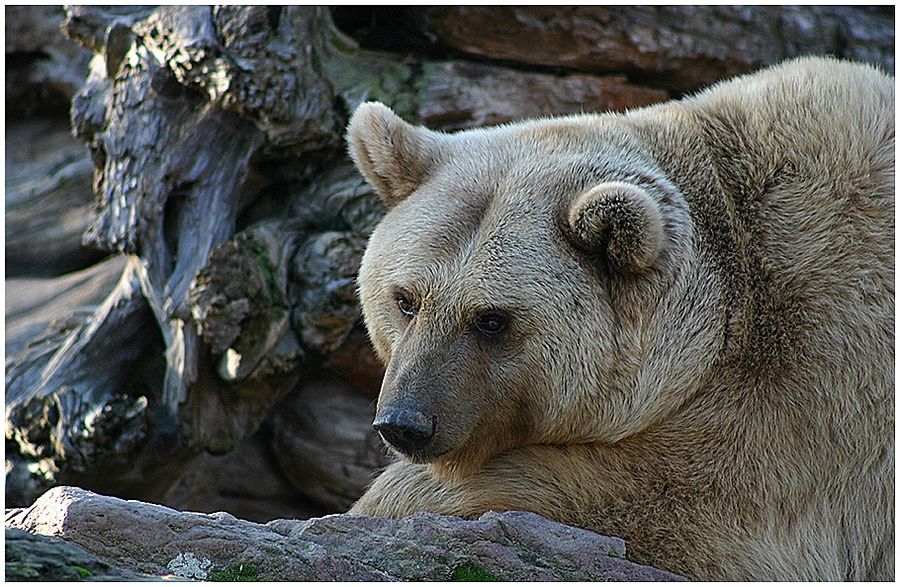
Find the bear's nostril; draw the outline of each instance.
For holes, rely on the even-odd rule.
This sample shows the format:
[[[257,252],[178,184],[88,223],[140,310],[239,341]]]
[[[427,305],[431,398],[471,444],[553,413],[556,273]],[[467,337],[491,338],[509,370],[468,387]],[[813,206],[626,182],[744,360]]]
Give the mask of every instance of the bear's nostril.
[[[434,433],[434,417],[430,418],[421,413],[408,410],[393,410],[381,415],[373,422],[373,426],[386,442],[401,452],[411,454],[420,451],[430,443]]]

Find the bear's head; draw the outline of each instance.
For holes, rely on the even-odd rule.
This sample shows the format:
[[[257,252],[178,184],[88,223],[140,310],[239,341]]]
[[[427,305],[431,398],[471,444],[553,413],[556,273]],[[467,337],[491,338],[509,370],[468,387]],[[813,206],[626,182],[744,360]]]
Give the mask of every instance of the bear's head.
[[[668,391],[678,353],[659,354],[656,347],[682,334],[692,317],[662,323],[657,319],[690,264],[691,228],[683,196],[663,174],[624,120],[615,116],[587,116],[542,120],[448,134],[409,125],[380,103],[360,105],[350,122],[347,136],[352,159],[389,209],[371,237],[359,272],[359,291],[366,324],[377,354],[387,365],[374,425],[388,444],[409,461],[431,463],[436,473],[448,479],[473,472],[494,454],[519,445],[614,442],[643,428],[678,401]]]

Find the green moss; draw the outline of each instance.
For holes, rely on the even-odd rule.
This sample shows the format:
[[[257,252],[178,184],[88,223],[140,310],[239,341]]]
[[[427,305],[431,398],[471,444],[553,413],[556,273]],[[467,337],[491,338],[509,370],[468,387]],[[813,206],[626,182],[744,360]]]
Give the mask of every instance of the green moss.
[[[376,100],[389,104],[397,114],[407,119],[415,121],[418,116],[415,92],[410,89],[415,73],[413,68],[400,62],[394,55],[376,51],[351,50],[346,52],[338,51],[328,51],[322,54],[322,62],[337,94],[348,108],[348,115],[359,103],[369,100]]]
[[[242,244],[248,248],[254,256],[260,269],[273,306],[282,309],[289,309],[289,305],[282,295],[278,282],[277,275],[277,268],[273,266],[268,254],[265,244],[252,234],[247,233],[243,235]]]
[[[227,570],[219,571],[213,571],[208,578],[210,581],[223,582],[235,582],[258,581],[258,569],[253,563],[234,563]]]
[[[72,567],[80,576],[85,578],[93,576],[93,573],[89,569],[76,565]]]
[[[454,569],[451,575],[451,581],[483,582],[494,581],[502,581],[502,579],[484,570],[469,564],[465,564],[459,566]]]

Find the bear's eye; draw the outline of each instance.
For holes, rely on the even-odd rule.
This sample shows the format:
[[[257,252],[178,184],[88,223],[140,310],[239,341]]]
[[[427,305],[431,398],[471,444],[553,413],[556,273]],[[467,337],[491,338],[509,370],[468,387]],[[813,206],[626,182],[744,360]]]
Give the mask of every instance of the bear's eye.
[[[402,314],[408,318],[412,318],[416,313],[418,308],[417,307],[404,292],[397,292],[395,295],[396,302]]]
[[[499,334],[504,331],[509,321],[507,317],[501,314],[493,312],[489,312],[480,315],[475,319],[474,323],[477,329],[483,334],[490,336],[494,336]]]

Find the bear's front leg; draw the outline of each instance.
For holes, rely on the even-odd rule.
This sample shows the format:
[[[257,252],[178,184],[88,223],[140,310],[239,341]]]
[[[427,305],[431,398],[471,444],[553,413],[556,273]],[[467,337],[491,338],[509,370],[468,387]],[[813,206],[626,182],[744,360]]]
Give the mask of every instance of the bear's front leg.
[[[400,461],[389,465],[350,510],[352,514],[397,518],[424,511],[461,516],[478,514],[460,500],[465,492],[447,486],[433,475],[428,466]]]
[[[479,470],[458,480],[446,480],[438,476],[430,465],[419,465],[401,461],[389,466],[349,511],[353,514],[397,518],[421,511],[476,519],[488,511],[529,511],[558,522],[626,539],[631,560],[695,577],[710,577],[721,563],[720,536],[729,531],[718,527],[718,520],[693,508],[694,504],[703,505],[702,501],[675,492],[671,480],[661,476],[666,469],[657,462],[643,462],[619,458],[616,453],[600,446],[585,444],[565,446],[535,445],[513,449],[492,458]],[[732,569],[736,576],[754,576],[749,570],[745,573]],[[681,536],[680,540],[660,540],[660,536]],[[730,527],[734,523],[726,515],[720,520]],[[764,563],[775,569],[776,561],[768,560]]]
[[[481,470],[458,481],[450,481],[439,478],[429,465],[413,464],[404,461],[396,462],[385,469],[368,490],[353,506],[349,513],[397,518],[423,511],[470,518],[476,518],[487,511],[525,510],[533,512],[565,522],[579,520],[577,509],[593,503],[604,492],[595,485],[586,481],[586,467],[572,466],[572,459],[581,460],[586,457],[583,449],[570,452],[561,447],[533,446],[513,450],[490,459]],[[586,487],[594,490],[591,495],[581,494]],[[576,478],[574,471],[580,471]]]

